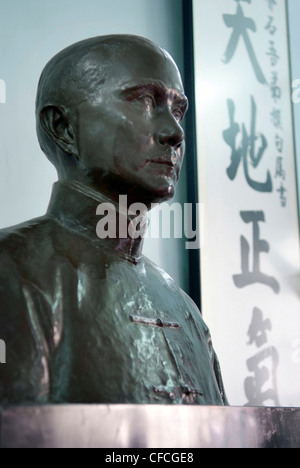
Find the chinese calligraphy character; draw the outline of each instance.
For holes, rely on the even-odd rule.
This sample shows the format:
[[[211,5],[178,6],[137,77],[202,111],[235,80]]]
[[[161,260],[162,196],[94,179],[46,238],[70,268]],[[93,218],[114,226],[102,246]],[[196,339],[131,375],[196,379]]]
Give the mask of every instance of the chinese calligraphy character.
[[[275,35],[276,31],[277,31],[277,27],[273,24],[274,18],[275,17],[269,16],[269,21],[265,28],[267,30],[268,30],[271,35]]]
[[[255,169],[258,166],[268,145],[266,138],[263,134],[256,133],[256,104],[253,97],[251,97],[251,130],[249,136],[244,124],[242,126],[242,141],[238,147],[236,141],[238,135],[240,132],[240,125],[235,122],[235,104],[230,98],[227,102],[229,114],[230,127],[222,133],[225,141],[230,147],[232,151],[231,158],[231,165],[227,170],[227,174],[230,180],[234,180],[236,176],[241,160],[243,160],[244,173],[249,186],[255,190],[261,192],[272,192],[273,188],[272,180],[270,172],[268,170],[267,175],[266,182],[257,182],[252,179],[249,174],[249,159],[251,164]],[[256,145],[259,140],[260,144],[256,153]]]
[[[257,283],[266,285],[273,289],[274,293],[278,294],[280,290],[280,285],[276,279],[261,272],[260,267],[260,254],[270,252],[268,241],[260,239],[259,234],[259,222],[265,222],[265,217],[263,211],[242,211],[240,214],[245,223],[253,223],[253,255],[252,272],[250,269],[250,260],[249,262],[250,247],[248,242],[244,236],[241,236],[241,274],[235,275],[233,276],[233,280],[237,288],[242,288]]]
[[[264,403],[272,401],[275,405],[279,405],[277,386],[277,378],[276,373],[279,362],[279,357],[276,348],[271,346],[264,349],[246,361],[248,369],[254,375],[245,379],[244,385],[246,395],[248,399],[246,406],[262,406]],[[262,311],[256,307],[253,310],[251,323],[248,332],[249,340],[248,345],[255,345],[257,349],[267,344],[268,340],[267,332],[272,331],[272,325],[269,319],[264,320]]]
[[[275,137],[275,142],[276,148],[279,153],[282,153],[283,151],[283,146],[284,142],[282,137],[280,137],[277,133]]]
[[[279,358],[278,353],[275,347],[270,347],[263,350],[253,357],[247,360],[247,366],[249,371],[255,375],[252,377],[248,377],[245,381],[245,392],[248,399],[249,400],[246,406],[263,406],[267,401],[272,400],[276,406],[279,406],[279,400],[278,396],[276,372],[279,362]],[[270,382],[270,388],[264,389],[268,382]]]
[[[282,129],[282,123],[281,114],[281,110],[279,109],[274,108],[271,113],[271,122],[273,123],[274,127],[278,129]]]
[[[247,30],[251,30],[252,32],[256,32],[256,25],[253,19],[245,17],[242,7],[238,3],[236,15],[223,14],[223,18],[225,23],[227,27],[233,29],[225,54],[224,63],[227,64],[230,62],[234,55],[238,45],[240,37],[244,38],[244,42],[252,65],[257,79],[261,84],[266,84],[267,82],[260,66],[257,59],[251,42]]]
[[[281,185],[279,189],[277,191],[280,195],[281,205],[282,207],[286,207],[287,203],[287,196],[286,198],[285,194],[287,191],[287,190],[284,186],[282,182]]]
[[[278,62],[280,57],[277,54],[277,52],[275,46],[275,42],[273,41],[269,41],[270,47],[269,46],[269,51],[265,54],[269,56],[270,56],[271,65],[274,66],[276,66]]]
[[[277,4],[276,0],[265,0],[268,2],[268,6],[271,11],[273,11],[273,7],[276,6],[277,6]]]
[[[286,177],[286,173],[284,169],[283,168],[283,157],[277,157],[276,162],[276,169],[275,178],[281,177],[284,181]]]
[[[248,345],[252,345],[255,342],[257,348],[259,348],[265,344],[266,344],[268,340],[267,335],[267,331],[271,331],[272,327],[271,323],[269,319],[263,321],[263,314],[261,310],[255,307],[253,311],[252,321],[248,331],[249,341]]]
[[[281,89],[278,85],[278,72],[274,71],[272,71],[272,75],[270,87],[273,100],[277,103],[277,100],[281,99],[282,94],[282,90]]]

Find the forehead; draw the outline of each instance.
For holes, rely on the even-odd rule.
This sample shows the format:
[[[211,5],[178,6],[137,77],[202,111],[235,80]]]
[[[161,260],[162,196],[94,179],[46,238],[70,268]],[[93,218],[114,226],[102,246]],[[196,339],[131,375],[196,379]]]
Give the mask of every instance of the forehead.
[[[104,68],[105,82],[105,86],[112,88],[125,88],[136,84],[161,83],[164,88],[177,90],[180,94],[184,94],[184,90],[180,73],[174,61],[168,53],[158,48],[137,44],[126,47],[121,47],[112,54],[104,57],[101,51],[94,51],[88,59],[93,61],[96,68]]]

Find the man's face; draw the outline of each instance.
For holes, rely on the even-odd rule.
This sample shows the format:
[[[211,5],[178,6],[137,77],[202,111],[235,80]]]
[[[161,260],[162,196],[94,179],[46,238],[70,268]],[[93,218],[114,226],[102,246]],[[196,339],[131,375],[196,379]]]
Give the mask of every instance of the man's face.
[[[155,201],[165,200],[173,197],[176,184],[178,180],[184,154],[184,134],[180,124],[186,112],[187,104],[179,72],[172,59],[155,50],[138,45],[133,49],[123,51],[109,66],[105,82],[98,91],[86,101],[79,105],[77,112],[77,142],[81,164],[87,172],[95,189],[110,191],[112,196],[121,193],[131,194],[133,199],[138,197],[140,201],[150,200]],[[95,52],[88,60],[100,60]]]

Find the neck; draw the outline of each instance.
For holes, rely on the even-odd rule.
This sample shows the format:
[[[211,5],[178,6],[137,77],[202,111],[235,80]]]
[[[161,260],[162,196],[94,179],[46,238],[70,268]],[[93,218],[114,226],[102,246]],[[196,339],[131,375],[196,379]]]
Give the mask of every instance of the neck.
[[[89,237],[92,242],[100,246],[114,251],[117,255],[121,256],[134,263],[138,263],[142,256],[143,236],[147,226],[147,211],[138,216],[128,212],[126,196],[119,196],[119,203],[83,184],[79,182],[62,181],[55,184],[47,215],[54,217],[61,223],[75,232]]]

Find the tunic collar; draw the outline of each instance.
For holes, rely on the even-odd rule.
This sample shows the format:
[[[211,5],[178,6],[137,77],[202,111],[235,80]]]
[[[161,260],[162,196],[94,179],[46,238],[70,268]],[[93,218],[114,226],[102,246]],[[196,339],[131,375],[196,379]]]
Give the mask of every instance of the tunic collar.
[[[142,259],[143,235],[148,225],[147,213],[145,213],[139,218],[140,222],[139,229],[141,234],[138,235],[138,230],[130,229],[130,225],[135,226],[132,222],[134,217],[129,215],[127,209],[124,204],[120,206],[105,196],[94,190],[76,181],[59,181],[54,184],[52,195],[48,209],[47,215],[52,217],[67,228],[87,237],[95,244],[114,251],[136,265]],[[108,232],[106,238],[99,238],[97,231],[98,223],[109,213],[103,209],[109,207],[110,219],[110,226],[116,228]],[[97,214],[97,210],[102,203],[102,215]],[[102,227],[106,223],[102,222]]]

